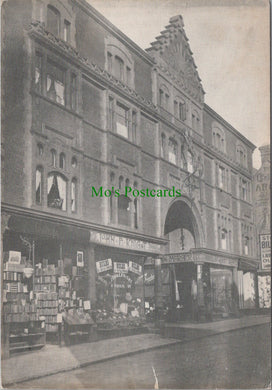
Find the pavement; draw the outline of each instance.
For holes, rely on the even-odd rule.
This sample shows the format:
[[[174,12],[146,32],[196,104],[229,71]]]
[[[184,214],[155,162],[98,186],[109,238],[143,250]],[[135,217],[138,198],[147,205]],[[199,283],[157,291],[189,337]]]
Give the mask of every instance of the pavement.
[[[269,323],[271,320],[270,316],[256,315],[233,319],[226,319],[209,323],[190,323],[166,324],[164,328],[164,338],[157,334],[141,334],[137,335],[97,341],[96,342],[80,344],[67,347],[61,347],[53,345],[47,345],[41,350],[14,356],[2,361],[2,385],[5,386],[17,384],[21,382],[44,377],[50,375],[80,368],[89,365],[114,359],[129,356],[134,354],[168,346],[222,333]]]

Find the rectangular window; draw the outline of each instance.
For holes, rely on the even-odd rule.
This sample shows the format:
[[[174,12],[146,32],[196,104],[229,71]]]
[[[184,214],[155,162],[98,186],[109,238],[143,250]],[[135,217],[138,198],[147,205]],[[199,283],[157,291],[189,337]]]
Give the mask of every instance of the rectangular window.
[[[112,73],[112,54],[109,52],[107,52],[107,68],[109,73]]]
[[[118,79],[122,81],[124,81],[124,63],[122,59],[116,56],[115,58],[116,60],[116,72],[115,74]]]
[[[117,103],[116,108],[116,133],[126,138],[128,138],[128,109]]]
[[[247,201],[248,199],[247,183],[245,180],[242,180],[242,189],[241,187],[242,193],[242,200],[243,200]]]
[[[111,97],[109,97],[109,110],[108,125],[110,130],[114,130],[114,99]]]
[[[76,84],[76,75],[72,73],[71,76],[71,86],[70,84],[71,92],[71,109],[76,110],[77,106],[77,101]]]
[[[126,67],[126,76],[127,84],[130,85],[131,83],[131,69],[128,67]]]
[[[70,22],[69,22],[66,20],[64,20],[64,41],[69,42],[70,42]]]
[[[50,5],[48,5],[47,10],[47,30],[56,36],[59,36],[60,28],[60,14],[58,10]]]
[[[174,101],[174,116],[177,117],[178,117],[178,102],[176,101]]]
[[[39,92],[41,93],[41,88],[42,84],[41,80],[42,70],[42,57],[40,53],[36,53],[35,56],[35,89]]]
[[[163,97],[164,94],[162,90],[160,88],[159,93],[159,105],[162,107],[164,103],[163,100],[164,100]]]
[[[226,181],[225,168],[224,168],[220,166],[218,172],[218,184],[219,188],[224,189],[226,189]]]
[[[175,142],[171,140],[169,140],[169,162],[170,162],[176,165],[177,163],[177,146],[176,142]]]
[[[136,142],[136,135],[137,119],[137,113],[134,111],[132,111],[132,142]]]
[[[167,111],[169,108],[169,95],[167,94],[165,94],[165,105],[164,107]]]
[[[61,68],[54,64],[48,61],[47,64],[47,86],[46,84],[47,97],[55,101],[60,104],[65,105],[65,73]]]

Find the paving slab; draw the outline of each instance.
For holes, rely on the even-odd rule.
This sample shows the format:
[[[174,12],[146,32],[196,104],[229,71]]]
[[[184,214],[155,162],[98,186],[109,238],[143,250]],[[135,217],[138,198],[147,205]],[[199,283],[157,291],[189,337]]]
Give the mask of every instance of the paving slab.
[[[2,382],[3,386],[13,385],[21,382],[75,369],[88,365],[105,361],[112,359],[131,355],[133,354],[184,342],[211,335],[235,330],[237,329],[269,323],[271,320],[270,316],[260,316],[248,316],[236,319],[230,319],[212,322],[213,323],[191,323],[165,324],[165,329],[164,338],[157,334],[142,334],[98,341],[94,342],[75,345],[67,347],[61,347],[53,345],[47,345],[41,350],[14,356],[2,361]]]

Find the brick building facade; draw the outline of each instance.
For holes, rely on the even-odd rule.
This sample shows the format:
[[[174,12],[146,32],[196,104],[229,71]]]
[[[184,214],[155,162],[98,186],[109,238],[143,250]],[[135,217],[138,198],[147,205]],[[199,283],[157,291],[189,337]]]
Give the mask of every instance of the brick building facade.
[[[78,253],[83,253],[85,297],[90,299],[92,307],[103,305],[119,310],[121,303],[138,300],[141,312],[154,308],[182,306],[185,318],[193,316],[192,285],[196,280],[198,305],[219,316],[227,316],[236,312],[235,300],[239,301],[239,308],[255,306],[257,257],[252,205],[252,153],[255,146],[208,106],[204,103],[204,91],[190,48],[181,16],[175,16],[145,52],[83,0],[9,0],[3,4],[2,60],[3,64],[2,189],[2,236],[4,252],[17,251],[29,257],[20,237],[26,237],[32,243],[31,258],[34,267],[44,259],[53,264],[61,260],[72,266],[77,265]],[[125,186],[135,189],[181,189],[182,196],[152,197],[125,197]],[[119,188],[121,196],[92,196],[92,187]],[[119,278],[119,292],[112,298],[105,286],[108,277],[111,281]],[[245,285],[248,291],[244,300]]]

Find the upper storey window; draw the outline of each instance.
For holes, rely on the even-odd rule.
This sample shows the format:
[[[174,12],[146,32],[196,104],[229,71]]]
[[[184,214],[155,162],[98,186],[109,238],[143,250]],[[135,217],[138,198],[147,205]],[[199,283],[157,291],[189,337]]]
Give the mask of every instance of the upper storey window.
[[[60,34],[60,14],[58,10],[54,7],[50,5],[48,5],[47,10],[47,27],[48,31],[49,31],[56,36],[59,36]]]
[[[212,138],[213,146],[217,148],[219,151],[224,152],[225,152],[225,135],[223,130],[217,127],[213,127],[212,132]]]
[[[64,21],[64,31],[63,38],[65,42],[70,42],[71,38],[70,33],[71,35],[71,25],[69,21],[65,20]]]
[[[129,125],[128,120],[128,116],[129,110],[125,107],[117,103],[116,106],[116,133],[126,138],[128,138],[129,128],[128,130]]]
[[[171,138],[169,140],[169,162],[170,162],[176,165],[177,163],[177,145],[176,141]]]
[[[166,110],[169,111],[169,97],[170,95],[168,90],[166,86],[164,85],[162,85],[159,90],[159,105]]]
[[[247,163],[247,157],[245,148],[241,145],[239,145],[241,144],[237,145],[237,151],[236,149],[237,157],[237,161],[242,167],[246,167]]]
[[[196,131],[200,130],[200,118],[198,112],[194,110],[192,114],[192,126],[193,130],[198,130]]]
[[[47,97],[55,101],[60,104],[65,105],[65,72],[60,68],[52,63],[51,64],[48,60],[47,65],[47,78],[46,87]]]
[[[105,39],[106,43],[106,68],[108,72],[124,83],[131,87],[134,87],[134,63],[131,55],[127,48],[119,41],[113,37],[108,37]]]

